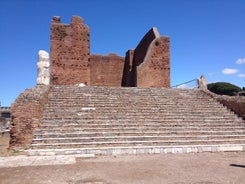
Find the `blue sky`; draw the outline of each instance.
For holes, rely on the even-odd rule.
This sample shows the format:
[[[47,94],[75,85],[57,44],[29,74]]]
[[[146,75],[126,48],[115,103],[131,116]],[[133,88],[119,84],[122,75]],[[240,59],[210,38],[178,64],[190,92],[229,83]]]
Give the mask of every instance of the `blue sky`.
[[[124,57],[128,49],[135,48],[146,32],[152,27],[157,27],[160,34],[170,36],[171,46],[171,85],[175,85],[198,77],[203,74],[209,83],[218,81],[229,82],[240,87],[245,87],[245,0],[120,0],[21,0],[0,0],[0,33],[1,37],[0,52],[0,82],[1,86],[0,95],[1,106],[9,106],[21,92],[36,85],[37,68],[36,70],[37,56],[39,50],[45,50],[49,52],[50,48],[49,37],[50,39],[50,25],[52,17],[56,15],[61,16],[62,23],[70,23],[71,15],[78,15],[84,18],[85,23],[90,27],[90,45],[92,54],[101,54],[116,53]]]

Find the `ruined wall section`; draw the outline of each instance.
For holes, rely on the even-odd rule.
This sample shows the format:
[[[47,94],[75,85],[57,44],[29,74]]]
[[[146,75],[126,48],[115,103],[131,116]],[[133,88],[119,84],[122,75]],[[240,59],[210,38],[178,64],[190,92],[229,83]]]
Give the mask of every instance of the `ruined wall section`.
[[[90,73],[91,71],[90,79],[91,83],[89,84],[92,86],[121,86],[122,74],[124,63],[124,57],[119,56],[115,54],[109,54],[108,56],[96,55],[91,55],[90,60]]]
[[[147,52],[149,46],[155,38],[161,37],[160,36],[158,32],[157,28],[153,27],[154,28],[150,29],[142,39],[138,45],[137,46],[134,52],[134,59],[133,64],[137,66],[138,66],[143,62]]]
[[[11,108],[12,119],[13,121],[12,127],[10,131],[10,148],[20,149],[29,148],[30,145],[36,128],[39,126],[43,110],[46,103],[48,99],[48,96],[49,86],[43,85],[37,85],[37,86],[33,88],[27,89],[22,93],[21,93],[12,105]]]
[[[121,86],[144,87],[170,87],[169,44],[169,38],[164,37],[160,37],[156,27],[148,31],[138,45],[135,50],[129,50],[126,55],[125,62],[123,57],[112,55],[107,56],[97,55],[90,55],[90,34],[88,26],[84,24],[83,19],[77,16],[73,16],[72,19],[71,24],[62,24],[59,17],[54,17],[51,26],[51,35],[50,40],[51,44],[50,59],[50,85],[72,85],[82,83],[84,83],[90,86]],[[154,42],[157,38],[158,42]],[[156,43],[154,46],[153,42]]]
[[[154,39],[150,45],[147,51],[147,53],[144,59],[143,63],[140,64],[137,68],[137,86],[140,87],[170,87],[170,44],[169,37],[166,37],[162,36],[164,37],[159,37]]]
[[[60,23],[60,17],[54,17],[51,26],[50,49],[50,60],[51,64],[50,68],[51,84],[60,85],[73,85],[79,83],[85,83],[90,84],[90,70],[88,62],[90,55],[90,32],[88,26],[84,24],[84,20],[77,16],[73,16],[72,19],[71,24],[64,24]]]
[[[207,90],[203,90],[204,94],[205,93],[219,102],[235,113],[239,116],[243,118],[245,121],[245,97],[243,96],[235,96],[219,95],[212,92],[206,89]]]
[[[138,45],[134,51],[129,51],[126,53],[125,62],[122,80],[122,86],[145,87],[170,87],[170,48],[169,37],[160,36],[157,29],[158,28],[153,28],[147,32]]]
[[[132,70],[133,66],[134,50],[128,50],[126,53],[124,64],[122,79],[122,81],[121,86],[125,86],[129,87],[134,85],[133,80],[134,77],[133,74]]]
[[[130,79],[131,86],[138,86],[137,83],[137,78],[138,80],[137,73],[137,66],[139,66],[144,60],[148,49],[150,45],[155,38],[159,37],[159,32],[158,34],[157,28],[154,27],[148,31],[137,46],[135,50],[134,49],[134,54],[132,70],[131,74]]]

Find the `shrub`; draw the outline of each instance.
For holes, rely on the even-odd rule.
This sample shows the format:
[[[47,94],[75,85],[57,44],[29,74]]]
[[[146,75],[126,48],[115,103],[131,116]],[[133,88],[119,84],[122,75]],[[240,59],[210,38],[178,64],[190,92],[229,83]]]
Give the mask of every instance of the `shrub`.
[[[214,93],[221,95],[227,95],[231,96],[236,95],[239,91],[243,90],[241,88],[235,85],[229,83],[223,82],[219,82],[215,83],[211,83],[207,85],[208,89],[209,90]]]

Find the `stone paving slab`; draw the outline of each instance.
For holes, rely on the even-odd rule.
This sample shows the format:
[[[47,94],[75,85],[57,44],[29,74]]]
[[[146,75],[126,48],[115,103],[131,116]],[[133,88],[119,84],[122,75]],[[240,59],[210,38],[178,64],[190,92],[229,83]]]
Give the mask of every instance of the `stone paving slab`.
[[[75,154],[82,155],[115,155],[132,154],[130,155],[147,154],[158,154],[181,153],[190,153],[213,152],[230,152],[245,151],[245,144],[226,144],[222,145],[179,145],[173,146],[175,145],[169,146],[139,146],[117,147],[112,147],[90,148],[78,148],[56,149],[31,149],[27,151],[29,156],[45,156],[66,155],[77,155]]]
[[[47,156],[28,156],[24,155],[5,157],[0,157],[0,168],[20,167],[23,166],[30,166],[49,165],[65,165],[72,164],[76,163],[76,158],[83,158],[94,157],[93,153],[89,155],[89,154],[84,155],[80,154],[82,155],[65,155]]]

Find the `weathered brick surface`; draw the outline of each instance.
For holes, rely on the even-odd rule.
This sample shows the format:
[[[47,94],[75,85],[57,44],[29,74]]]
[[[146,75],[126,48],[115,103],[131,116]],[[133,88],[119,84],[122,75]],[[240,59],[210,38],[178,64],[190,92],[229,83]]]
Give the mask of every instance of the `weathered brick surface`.
[[[50,55],[51,65],[50,67],[51,71],[51,84],[60,85],[72,85],[80,83],[85,83],[91,86],[128,86],[151,87],[170,87],[169,42],[169,37],[160,37],[160,36],[156,28],[152,28],[143,38],[138,45],[135,50],[128,51],[125,58],[112,54],[107,56],[97,55],[90,55],[90,34],[88,26],[84,24],[83,20],[79,17],[75,16],[72,19],[71,24],[62,24],[59,17],[54,17],[51,26],[51,35],[50,39],[51,51]]]
[[[147,32],[134,51],[129,50],[126,54],[125,63],[122,81],[122,85],[125,86],[149,87],[170,87],[170,50],[169,37],[160,36],[156,28],[152,28],[151,30]]]
[[[77,16],[73,16],[72,19],[71,24],[64,24],[60,23],[60,20],[57,20],[57,17],[54,17],[51,24],[50,49],[50,60],[51,64],[50,68],[51,72],[51,84],[68,85],[72,85],[78,83],[85,83],[90,84],[90,70],[88,62],[90,55],[90,32],[88,26],[84,24],[83,20]]]
[[[133,66],[134,50],[128,50],[126,53],[124,64],[123,74],[122,79],[122,86],[128,86],[126,87],[134,86],[134,76],[132,70]]]
[[[39,126],[39,121],[43,111],[44,105],[46,103],[47,99],[48,89],[49,87],[42,85],[29,89],[27,89],[22,93],[21,93],[12,105],[11,108],[11,112],[13,120],[13,124],[10,133],[10,148],[27,148],[30,146],[35,130],[35,128]]]
[[[91,55],[90,60],[90,66],[91,76],[90,85],[93,86],[121,86],[122,73],[124,64],[124,57],[121,57],[114,54],[110,54],[107,56],[95,55]]]
[[[144,59],[144,62],[137,67],[137,86],[140,87],[170,87],[170,64],[169,59],[170,61],[169,50],[169,37],[161,37],[154,39],[151,44]]]

